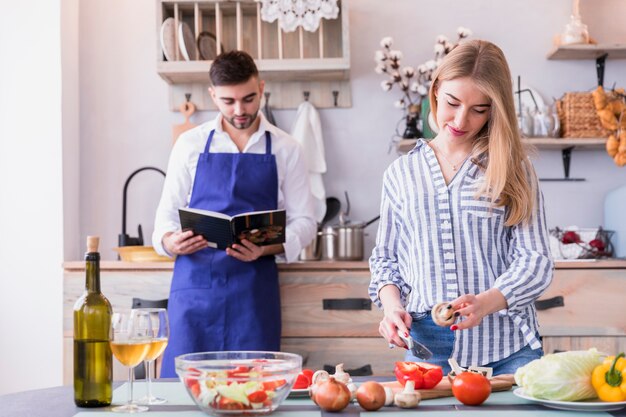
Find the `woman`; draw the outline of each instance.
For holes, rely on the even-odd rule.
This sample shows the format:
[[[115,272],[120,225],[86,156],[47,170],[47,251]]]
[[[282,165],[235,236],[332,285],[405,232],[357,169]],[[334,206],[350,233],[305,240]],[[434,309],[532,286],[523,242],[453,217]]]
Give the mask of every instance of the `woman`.
[[[437,136],[430,143],[421,139],[409,154],[394,161],[384,174],[380,222],[376,244],[370,259],[372,278],[369,289],[371,299],[385,311],[378,331],[390,344],[406,347],[397,333],[408,334],[427,345],[435,355],[428,361],[449,370],[448,359],[453,358],[462,366],[476,365],[494,367],[494,374],[514,373],[517,368],[542,355],[534,302],[550,284],[553,270],[542,198],[534,171],[521,142],[515,114],[510,71],[502,51],[492,43],[475,40],[461,43],[444,60],[434,74],[430,92],[431,107],[439,128]],[[436,326],[431,317],[431,309],[440,302],[447,302],[457,321],[450,327]],[[417,360],[407,351],[407,360]]]

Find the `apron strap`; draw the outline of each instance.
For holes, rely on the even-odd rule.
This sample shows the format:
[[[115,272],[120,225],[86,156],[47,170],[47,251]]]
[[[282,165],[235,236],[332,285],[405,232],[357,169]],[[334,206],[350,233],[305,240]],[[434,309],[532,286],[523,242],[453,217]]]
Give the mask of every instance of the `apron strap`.
[[[271,149],[272,149],[271,142],[271,136],[270,132],[266,130],[265,134],[266,136],[266,155],[270,155],[272,154]]]
[[[213,136],[214,136],[215,129],[213,129],[210,133],[208,137],[207,142],[205,146],[204,153],[209,153],[209,151]]]
[[[271,156],[272,152],[271,135],[269,131],[265,131],[266,139],[266,154]],[[210,133],[208,137],[207,142],[205,146],[204,153],[209,153],[210,146],[214,135],[215,130],[213,129]]]

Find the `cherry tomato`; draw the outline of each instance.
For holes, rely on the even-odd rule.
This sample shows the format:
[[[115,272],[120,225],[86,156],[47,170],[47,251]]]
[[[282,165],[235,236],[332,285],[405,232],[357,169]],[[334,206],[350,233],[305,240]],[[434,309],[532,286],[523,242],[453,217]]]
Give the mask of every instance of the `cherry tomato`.
[[[311,383],[311,379],[306,376],[306,375],[302,373],[297,376],[297,377],[295,382],[293,386],[293,389],[305,389],[309,387]]]
[[[216,408],[222,410],[243,410],[246,406],[242,403],[228,398],[221,396],[216,404]]]
[[[282,386],[286,384],[286,381],[283,379],[278,380],[266,381],[262,382],[263,388],[266,391],[273,391]]]
[[[261,403],[265,401],[268,397],[267,393],[263,390],[258,390],[247,395],[249,401],[253,403]]]
[[[474,406],[482,404],[489,396],[491,392],[491,385],[488,379],[484,375],[472,372],[462,372],[453,379],[452,386],[452,391],[455,397],[462,403],[466,405]]]

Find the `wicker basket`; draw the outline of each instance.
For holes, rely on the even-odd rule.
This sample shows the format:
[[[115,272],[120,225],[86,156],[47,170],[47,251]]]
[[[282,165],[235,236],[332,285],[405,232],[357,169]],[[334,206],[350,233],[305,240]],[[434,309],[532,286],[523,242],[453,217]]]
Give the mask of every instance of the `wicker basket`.
[[[564,94],[563,98],[557,101],[557,110],[561,124],[561,136],[565,138],[605,138],[609,136],[611,132],[603,127],[597,114],[591,92],[571,92]]]

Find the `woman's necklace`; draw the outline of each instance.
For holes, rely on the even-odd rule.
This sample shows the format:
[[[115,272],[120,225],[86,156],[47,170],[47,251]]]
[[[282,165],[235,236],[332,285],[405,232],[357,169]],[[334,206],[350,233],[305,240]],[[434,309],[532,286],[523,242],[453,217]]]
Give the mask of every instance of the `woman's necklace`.
[[[471,153],[471,151],[466,154],[462,159],[456,163],[451,162],[442,150],[433,142],[431,142],[434,148],[444,159],[448,164],[452,167],[453,171],[457,171],[460,166],[462,166],[465,161],[469,156]]]

